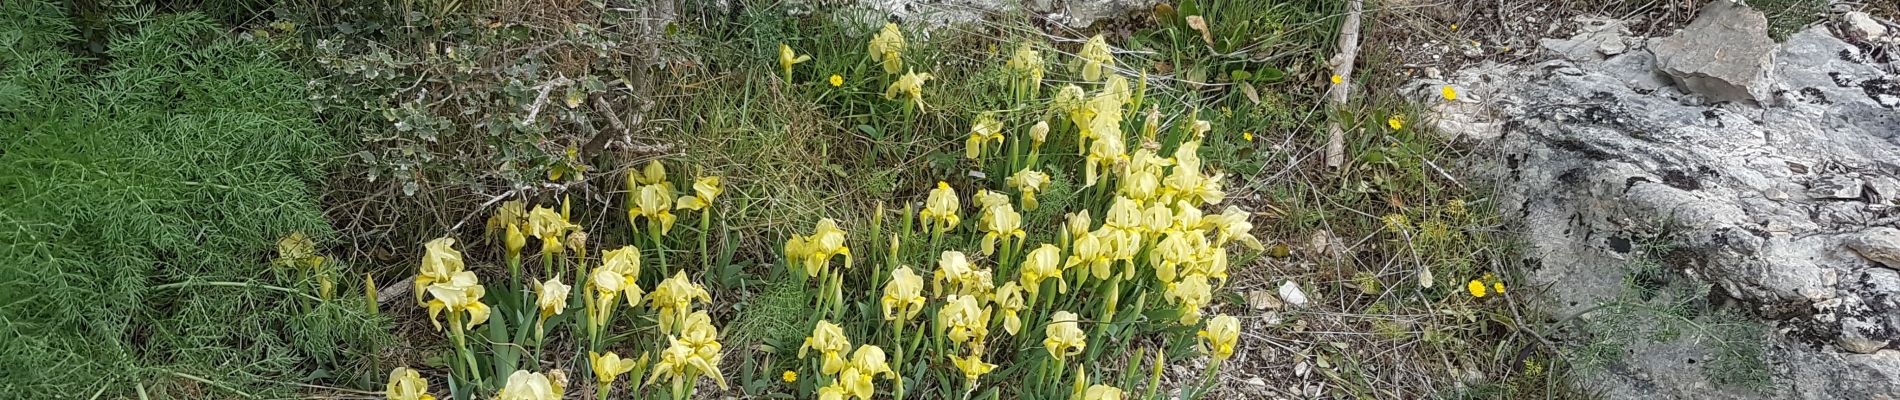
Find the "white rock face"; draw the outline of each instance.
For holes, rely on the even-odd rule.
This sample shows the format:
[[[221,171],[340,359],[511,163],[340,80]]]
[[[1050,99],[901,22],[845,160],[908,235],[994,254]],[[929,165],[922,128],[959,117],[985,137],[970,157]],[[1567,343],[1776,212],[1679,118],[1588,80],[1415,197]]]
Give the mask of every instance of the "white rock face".
[[[1769,77],[1773,74],[1775,42],[1767,36],[1767,21],[1764,15],[1733,0],[1716,0],[1703,8],[1695,19],[1678,34],[1653,41],[1650,47],[1663,71],[1673,78],[1680,87],[1715,101],[1767,101],[1770,96]]]
[[[1600,44],[1611,41],[1600,28],[1547,48],[1565,59],[1527,66],[1489,64],[1447,74],[1446,80],[1416,81],[1404,90],[1432,110],[1443,134],[1472,142],[1486,154],[1470,168],[1494,178],[1501,209],[1530,244],[1525,262],[1536,285],[1551,285],[1549,303],[1559,316],[1582,314],[1578,321],[1591,321],[1597,305],[1629,298],[1631,271],[1643,255],[1642,238],[1661,236],[1676,247],[1662,258],[1662,266],[1688,279],[1713,285],[1710,308],[1719,304],[1769,328],[1763,366],[1775,381],[1763,392],[1716,383],[1703,372],[1715,351],[1707,341],[1679,340],[1638,344],[1598,383],[1610,398],[1879,398],[1900,393],[1900,276],[1900,229],[1900,100],[1900,82],[1859,49],[1816,26],[1768,49],[1768,54],[1747,53],[1728,61],[1768,64],[1718,67],[1761,75],[1738,87],[1754,102],[1722,102],[1693,80],[1669,79],[1671,67],[1656,60],[1667,51],[1630,51],[1604,59]],[[1737,46],[1753,39],[1687,32],[1673,45],[1688,52]],[[1436,93],[1447,83],[1484,99],[1480,104],[1446,103]]]

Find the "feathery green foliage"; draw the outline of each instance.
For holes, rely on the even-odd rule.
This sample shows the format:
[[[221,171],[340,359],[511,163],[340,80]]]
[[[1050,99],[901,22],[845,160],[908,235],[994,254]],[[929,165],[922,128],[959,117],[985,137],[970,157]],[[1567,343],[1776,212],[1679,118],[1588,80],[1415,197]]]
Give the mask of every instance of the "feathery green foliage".
[[[284,67],[269,43],[229,38],[211,20],[196,14],[151,16],[149,9],[109,40],[105,59],[85,59],[66,50],[77,37],[64,9],[49,1],[0,2],[0,71],[0,222],[0,319],[0,393],[25,398],[131,397],[194,398],[287,394],[291,383],[312,379],[309,370],[330,367],[356,349],[383,341],[374,317],[363,315],[360,297],[316,304],[313,283],[292,279],[300,274],[267,265],[273,240],[298,230],[320,238],[332,235],[310,187],[334,149],[304,101],[304,78]]]

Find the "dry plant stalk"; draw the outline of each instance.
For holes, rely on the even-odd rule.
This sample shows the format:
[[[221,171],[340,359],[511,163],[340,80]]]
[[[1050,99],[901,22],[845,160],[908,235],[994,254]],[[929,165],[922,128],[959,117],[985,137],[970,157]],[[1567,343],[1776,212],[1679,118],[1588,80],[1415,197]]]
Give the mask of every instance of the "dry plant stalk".
[[[1329,61],[1333,66],[1333,76],[1340,78],[1330,91],[1331,102],[1334,110],[1345,105],[1350,91],[1350,78],[1359,48],[1359,34],[1364,0],[1351,0],[1348,6],[1348,12],[1342,25],[1338,43],[1340,51]],[[1330,135],[1327,146],[1325,160],[1328,167],[1337,168],[1343,164],[1344,153],[1343,144],[1345,132],[1336,119],[1328,123]]]

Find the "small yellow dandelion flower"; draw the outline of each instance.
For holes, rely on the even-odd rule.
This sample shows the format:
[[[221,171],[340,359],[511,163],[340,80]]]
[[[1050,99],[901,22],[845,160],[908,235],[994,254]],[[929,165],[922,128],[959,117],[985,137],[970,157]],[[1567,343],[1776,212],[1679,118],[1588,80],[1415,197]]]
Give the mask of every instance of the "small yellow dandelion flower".
[[[1254,135],[1250,132],[1243,132],[1242,134],[1242,138],[1247,141],[1250,142],[1254,141]]]
[[[1405,120],[1403,114],[1396,114],[1388,118],[1387,123],[1388,127],[1394,130],[1398,130],[1403,129],[1404,124]]]
[[[1339,75],[1331,75],[1330,81],[1332,84],[1337,85],[1343,83],[1343,78]]]
[[[1446,85],[1441,88],[1441,94],[1443,98],[1447,101],[1456,101],[1458,97],[1458,93],[1454,87],[1450,85]]]
[[[781,377],[782,381],[789,383],[796,382],[798,378],[798,374],[794,371],[790,370],[787,370],[782,373]]]
[[[1467,288],[1471,295],[1476,298],[1483,298],[1486,294],[1486,287],[1480,280],[1472,280],[1468,283]]]
[[[834,74],[829,77],[828,81],[832,86],[836,87],[840,87],[843,83],[843,79],[840,75]]]
[[[1505,291],[1505,287],[1501,281],[1493,282],[1493,291],[1497,293],[1501,294]]]
[[[1449,28],[1453,31],[1457,31],[1459,28],[1460,27],[1456,24],[1451,24]]]

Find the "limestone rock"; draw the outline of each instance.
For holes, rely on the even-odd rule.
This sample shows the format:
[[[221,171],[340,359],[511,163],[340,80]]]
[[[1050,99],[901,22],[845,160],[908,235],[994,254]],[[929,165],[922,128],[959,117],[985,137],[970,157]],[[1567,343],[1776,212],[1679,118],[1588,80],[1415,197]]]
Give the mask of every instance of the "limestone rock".
[[[1698,94],[1714,101],[1767,101],[1772,97],[1768,78],[1773,72],[1773,61],[1776,44],[1767,34],[1767,21],[1763,14],[1733,0],[1717,0],[1703,8],[1699,15],[1680,33],[1654,42],[1650,47],[1663,71],[1688,92]]]
[[[1852,236],[1845,241],[1846,245],[1863,257],[1875,262],[1881,263],[1889,268],[1900,269],[1900,229],[1888,227],[1878,227],[1869,229]]]
[[[1630,33],[1624,21],[1620,20],[1596,17],[1580,17],[1575,19],[1581,26],[1578,33],[1567,39],[1540,39],[1539,44],[1541,48],[1573,61],[1601,60],[1607,55],[1617,55],[1628,49],[1622,39]]]
[[[1643,262],[1660,262],[1681,278],[1707,285],[1747,322],[1778,328],[1764,338],[1764,360],[1776,386],[1761,393],[1717,384],[1685,360],[1703,360],[1720,349],[1690,338],[1637,345],[1600,382],[1609,398],[1749,399],[1754,398],[1834,399],[1900,393],[1900,361],[1892,350],[1900,341],[1900,271],[1874,266],[1870,259],[1891,257],[1884,238],[1899,235],[1900,207],[1882,202],[1900,170],[1900,115],[1862,88],[1864,82],[1883,82],[1883,66],[1852,56],[1854,47],[1819,26],[1793,35],[1784,45],[1769,44],[1749,68],[1762,74],[1743,87],[1772,88],[1783,97],[1756,102],[1695,102],[1682,99],[1709,95],[1673,73],[1662,83],[1642,78],[1651,55],[1666,73],[1672,56],[1680,69],[1685,55],[1725,45],[1686,40],[1718,19],[1735,19],[1746,10],[1720,0],[1691,27],[1670,40],[1651,42],[1651,52],[1631,52],[1607,59],[1563,60],[1529,66],[1487,65],[1446,73],[1445,81],[1420,80],[1401,89],[1448,121],[1485,121],[1486,125],[1438,124],[1447,136],[1474,138],[1482,155],[1465,167],[1496,182],[1498,205],[1527,243],[1528,285],[1548,285],[1555,315],[1570,315],[1630,297],[1630,274]],[[1449,84],[1487,98],[1462,109],[1419,93]],[[1673,249],[1667,254],[1645,254],[1631,242],[1662,234]],[[1704,49],[1657,49],[1673,39]],[[1754,40],[1724,37],[1729,43]]]

